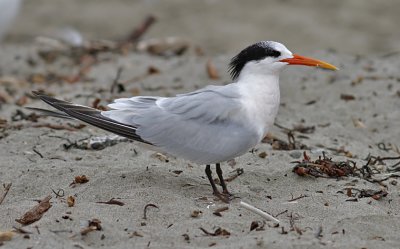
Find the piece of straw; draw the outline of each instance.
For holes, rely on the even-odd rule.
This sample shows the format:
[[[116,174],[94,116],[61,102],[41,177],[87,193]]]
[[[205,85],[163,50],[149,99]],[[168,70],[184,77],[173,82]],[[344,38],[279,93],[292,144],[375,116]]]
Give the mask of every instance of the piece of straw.
[[[248,210],[257,214],[261,216],[265,219],[271,221],[273,221],[277,223],[280,223],[280,221],[271,215],[249,204],[245,202],[241,201],[240,204],[243,207]]]

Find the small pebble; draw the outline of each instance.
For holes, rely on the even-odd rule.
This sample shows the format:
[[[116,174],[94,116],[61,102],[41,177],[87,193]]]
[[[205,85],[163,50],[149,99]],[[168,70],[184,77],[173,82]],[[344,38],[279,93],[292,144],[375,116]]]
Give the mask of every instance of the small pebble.
[[[292,158],[297,159],[301,157],[302,156],[302,152],[300,151],[291,151],[293,152],[289,152],[291,153],[289,154]]]

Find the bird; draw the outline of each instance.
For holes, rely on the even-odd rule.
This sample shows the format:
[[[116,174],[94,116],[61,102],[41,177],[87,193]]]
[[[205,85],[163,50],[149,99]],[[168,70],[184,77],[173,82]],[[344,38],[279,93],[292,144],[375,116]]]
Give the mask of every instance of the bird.
[[[172,97],[142,96],[115,99],[109,106],[110,110],[103,111],[54,98],[35,90],[33,94],[58,110],[58,112],[44,111],[57,117],[74,118],[118,135],[149,145],[159,152],[182,158],[201,165],[205,165],[205,173],[211,185],[214,195],[227,202],[233,196],[228,190],[221,167],[222,163],[244,154],[261,142],[274,123],[280,103],[280,96],[279,79],[281,71],[289,65],[300,65],[317,67],[336,71],[338,68],[326,62],[292,53],[286,46],[278,42],[270,41],[260,41],[245,48],[232,58],[229,65],[229,71],[233,82],[223,85],[210,85],[192,92],[177,95]],[[218,189],[212,175],[211,165],[215,164],[222,192]]]

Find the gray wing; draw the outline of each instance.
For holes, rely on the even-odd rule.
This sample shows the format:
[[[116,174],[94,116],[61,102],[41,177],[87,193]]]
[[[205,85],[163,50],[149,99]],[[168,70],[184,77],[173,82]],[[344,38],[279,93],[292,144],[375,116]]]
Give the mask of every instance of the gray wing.
[[[244,126],[234,118],[241,110],[240,96],[236,89],[229,86],[219,87],[213,86],[194,92],[177,96],[172,98],[138,97],[126,99],[119,99],[109,106],[117,110],[101,112],[105,116],[123,123],[130,124],[137,127],[137,134],[143,139],[161,148],[161,150],[173,155],[180,157],[202,164],[216,163],[231,159],[242,154],[259,142],[258,135]]]
[[[33,94],[39,98],[43,101],[71,117],[85,122],[92,125],[111,132],[121,136],[123,136],[143,143],[152,144],[147,141],[143,140],[136,132],[137,127],[130,125],[121,123],[115,120],[113,120],[102,115],[100,111],[96,109],[80,105],[75,104],[65,101],[54,98],[39,92],[34,91]],[[63,114],[51,111],[44,111],[45,113],[55,116],[66,118],[68,118]],[[36,109],[42,112],[42,109]]]

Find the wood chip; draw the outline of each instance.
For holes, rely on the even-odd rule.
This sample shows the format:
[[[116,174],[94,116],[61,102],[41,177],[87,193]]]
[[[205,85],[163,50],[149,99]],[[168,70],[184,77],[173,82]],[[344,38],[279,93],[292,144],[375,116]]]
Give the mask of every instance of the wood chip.
[[[23,225],[27,225],[39,220],[40,219],[41,219],[43,215],[51,206],[50,202],[51,196],[47,196],[47,197],[40,201],[39,204],[34,207],[27,212],[20,218],[15,220],[16,221],[21,224]]]
[[[9,241],[12,239],[15,233],[13,231],[9,231],[1,232],[0,230],[0,242]]]
[[[222,214],[221,213],[228,210],[229,208],[228,206],[224,206],[226,207],[222,207],[217,209],[212,213],[217,216],[222,217]]]
[[[81,230],[80,234],[82,235],[86,235],[90,232],[97,230],[102,230],[102,228],[100,224],[101,224],[101,221],[98,219],[93,219],[89,221],[88,227],[85,228]]]
[[[156,67],[151,65],[151,66],[148,67],[147,71],[148,75],[156,74],[160,74],[161,72],[161,70]]]
[[[348,197],[352,197],[353,196],[352,191],[352,189],[351,188],[347,188],[346,190],[346,194]]]
[[[219,79],[220,77],[217,70],[211,60],[209,59],[206,64],[206,68],[209,78],[215,80]]]
[[[366,128],[366,125],[358,118],[354,118],[352,119],[354,127],[359,128]]]
[[[202,211],[198,210],[194,210],[193,212],[192,210],[191,217],[194,218],[198,218],[202,213]]]
[[[265,159],[268,155],[265,151],[260,153],[259,152],[258,156],[263,159]]]
[[[355,96],[354,95],[346,94],[341,94],[340,97],[340,99],[347,101],[350,101],[355,100]]]
[[[177,175],[179,175],[184,171],[180,170],[173,170],[172,172]]]
[[[73,207],[75,204],[75,198],[73,196],[69,196],[68,195],[67,200],[68,207]]]
[[[136,231],[134,231],[130,236],[130,238],[135,237],[143,237],[143,235]]]
[[[21,96],[20,99],[19,97],[15,103],[16,105],[21,106],[26,105],[28,103],[28,99],[26,95]]]
[[[155,158],[161,161],[162,162],[168,163],[169,161],[169,160],[168,156],[167,156],[163,154],[158,152],[153,154],[152,153],[151,157]]]
[[[88,182],[89,180],[87,176],[85,175],[81,175],[79,176],[75,176],[75,177],[74,181],[69,185],[73,187],[77,184],[83,184]]]

